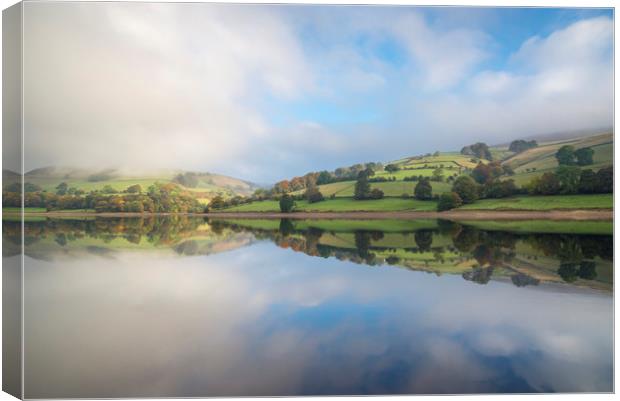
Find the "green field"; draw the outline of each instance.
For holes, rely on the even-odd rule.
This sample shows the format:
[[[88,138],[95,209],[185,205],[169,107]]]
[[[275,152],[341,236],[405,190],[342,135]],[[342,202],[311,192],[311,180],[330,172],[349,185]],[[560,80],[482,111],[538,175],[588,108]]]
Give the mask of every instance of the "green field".
[[[542,174],[547,171],[554,171],[558,165],[555,155],[559,148],[565,145],[570,145],[577,149],[585,147],[591,147],[594,151],[594,164],[586,167],[595,170],[613,164],[613,139],[612,134],[608,133],[579,138],[575,138],[559,141],[543,143],[539,146],[517,154],[505,160],[504,163],[512,167],[516,174],[512,177],[518,185],[522,185],[527,183],[533,178]]]
[[[358,201],[351,198],[338,198],[334,199],[329,199],[319,203],[310,204],[306,201],[296,201],[296,211],[310,212],[314,211],[323,212],[341,212],[364,211],[400,211],[405,210],[432,211],[436,210],[436,202],[432,201],[421,201],[413,199],[390,198],[386,198],[379,200],[370,200]],[[275,201],[261,201],[229,208],[221,210],[227,212],[279,212],[279,202]]]
[[[297,230],[305,230],[309,228],[317,228],[328,232],[337,233],[351,233],[357,230],[380,231],[387,233],[394,233],[409,232],[422,229],[437,229],[437,220],[424,219],[414,220],[396,220],[392,219],[370,220],[359,220],[335,219],[333,220],[293,220],[292,225]],[[278,230],[280,226],[280,219],[226,219],[222,221],[245,227],[266,230]]]
[[[54,213],[82,213],[86,212],[90,213],[94,213],[96,211],[93,209],[65,209],[63,210],[54,210]],[[47,208],[31,207],[27,207],[23,209],[25,213],[43,213],[47,212]],[[2,209],[3,213],[19,213],[21,209],[18,207],[3,207]]]
[[[19,213],[22,209],[18,207],[3,207],[2,209],[3,213]],[[28,207],[30,208],[24,208],[24,212],[26,213],[31,212],[46,212],[46,208],[32,208]]]
[[[461,223],[476,227],[480,229],[494,231],[505,231],[519,233],[547,233],[570,234],[576,234],[613,235],[613,221],[561,221],[539,220],[530,220],[528,221],[462,221]]]
[[[483,199],[471,204],[460,207],[459,210],[545,210],[568,209],[613,209],[613,194],[594,194],[592,195],[569,195],[547,196],[520,196],[501,199]]]

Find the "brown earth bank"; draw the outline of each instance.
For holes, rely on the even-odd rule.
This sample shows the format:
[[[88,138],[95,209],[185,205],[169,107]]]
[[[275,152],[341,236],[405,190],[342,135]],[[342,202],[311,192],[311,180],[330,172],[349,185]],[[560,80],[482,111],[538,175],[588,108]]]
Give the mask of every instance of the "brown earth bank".
[[[54,217],[138,217],[179,215],[198,216],[223,219],[237,218],[258,219],[279,219],[283,218],[296,219],[403,219],[407,220],[422,219],[433,219],[437,218],[455,220],[573,220],[577,221],[584,220],[613,220],[613,210],[596,209],[598,210],[561,210],[539,211],[475,211],[471,210],[436,212],[408,211],[373,212],[296,212],[290,213],[268,212],[224,212],[202,213],[135,213],[125,212],[121,213],[67,212],[38,212],[26,213],[27,216]],[[18,216],[20,213],[6,212],[2,215],[11,216]]]

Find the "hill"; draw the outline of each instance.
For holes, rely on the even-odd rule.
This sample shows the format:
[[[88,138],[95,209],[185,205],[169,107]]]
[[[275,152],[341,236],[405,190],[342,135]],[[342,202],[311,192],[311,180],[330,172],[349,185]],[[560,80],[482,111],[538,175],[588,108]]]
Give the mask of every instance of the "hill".
[[[512,177],[518,185],[522,185],[528,182],[534,177],[542,174],[547,171],[552,171],[556,169],[558,165],[555,154],[563,145],[570,145],[577,149],[589,147],[594,151],[594,164],[587,167],[596,170],[613,164],[613,137],[612,133],[599,134],[539,143],[539,146],[511,156],[506,158],[503,162],[513,168],[516,174]]]
[[[24,181],[40,186],[45,190],[52,191],[60,182],[66,182],[69,187],[74,187],[86,191],[99,190],[109,185],[116,190],[121,191],[132,185],[139,184],[144,190],[156,182],[164,183],[174,182],[195,193],[197,198],[207,200],[217,195],[222,195],[228,197],[238,195],[247,196],[252,194],[259,186],[250,182],[228,176],[206,172],[192,172],[177,170],[165,170],[142,172],[131,172],[114,169],[90,169],[52,166],[33,170],[25,173]],[[4,170],[5,185],[18,179],[17,174]]]
[[[594,164],[587,167],[596,170],[613,164],[613,137],[612,133],[597,134],[575,137],[572,133],[561,139],[559,134],[541,137],[548,142],[539,142],[539,146],[517,154],[508,150],[508,145],[500,145],[488,148],[494,161],[498,161],[513,168],[515,175],[502,177],[514,179],[517,185],[523,185],[547,171],[553,171],[558,165],[554,155],[559,148],[565,145],[571,145],[576,149],[590,146],[594,151]],[[448,192],[452,185],[452,180],[462,174],[470,172],[480,162],[488,164],[489,160],[479,158],[454,152],[437,152],[433,154],[406,157],[386,163],[385,165],[392,164],[398,167],[398,171],[389,172],[384,169],[376,172],[372,179],[386,179],[386,182],[371,182],[371,188],[377,188],[383,191],[386,197],[399,197],[404,194],[411,195],[417,182],[405,178],[413,176],[432,177],[435,170],[440,169],[444,180],[431,183],[434,193]],[[352,197],[354,192],[355,180],[351,179],[317,186],[325,197]],[[292,191],[292,195],[301,195],[305,190]]]

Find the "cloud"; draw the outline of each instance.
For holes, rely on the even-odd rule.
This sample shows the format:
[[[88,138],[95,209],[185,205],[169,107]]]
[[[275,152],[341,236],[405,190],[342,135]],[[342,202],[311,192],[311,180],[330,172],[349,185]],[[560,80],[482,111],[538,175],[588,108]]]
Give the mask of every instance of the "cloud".
[[[312,74],[290,27],[274,14],[260,7],[244,6],[103,3],[75,4],[50,3],[26,5],[25,73],[26,169],[46,164],[83,164],[96,163],[115,166],[146,166],[200,168],[216,168],[219,163],[242,158],[269,132],[264,117],[252,107],[256,97],[267,95],[292,100],[313,87]]]
[[[415,115],[420,118],[411,122],[411,127],[435,132],[438,137],[456,136],[460,143],[481,139],[495,144],[518,137],[544,133],[612,127],[613,123],[613,62],[610,55],[612,43],[613,25],[609,18],[601,17],[577,22],[544,38],[536,36],[529,39],[511,56],[505,69],[480,71],[468,79],[464,90],[445,94],[432,98],[413,98],[412,102],[419,112]]]
[[[25,47],[25,122],[26,170],[53,164],[134,169],[173,168],[219,172],[265,183],[305,173],[368,161],[387,161],[436,150],[453,150],[475,140],[498,144],[521,136],[613,126],[613,101],[612,18],[606,17],[583,19],[544,36],[533,34],[511,52],[500,39],[481,29],[482,23],[463,22],[466,14],[399,7],[345,7],[140,3],[34,3],[26,4]]]
[[[414,13],[409,13],[397,20],[393,26],[393,30],[397,37],[402,40],[415,61],[419,65],[423,75],[414,79],[418,83],[424,88],[432,90],[445,89],[457,84],[470,73],[473,68],[489,56],[487,49],[490,39],[487,35],[480,31],[469,29],[432,29],[421,15]]]

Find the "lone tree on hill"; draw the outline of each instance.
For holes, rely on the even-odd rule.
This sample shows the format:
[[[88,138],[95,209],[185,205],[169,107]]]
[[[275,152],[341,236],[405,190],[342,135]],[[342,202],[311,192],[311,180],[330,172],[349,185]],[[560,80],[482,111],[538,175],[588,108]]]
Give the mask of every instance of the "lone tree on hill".
[[[295,204],[294,198],[290,195],[288,194],[284,194],[280,199],[279,203],[280,211],[284,213],[289,213],[293,211]]]
[[[419,200],[428,200],[432,199],[432,187],[428,178],[424,178],[417,183],[414,190],[414,197]]]
[[[520,153],[524,151],[538,146],[537,142],[534,140],[529,141],[521,140],[515,140],[510,143],[509,147],[509,151],[515,152],[516,153]]]
[[[387,164],[384,169],[389,172],[392,173],[400,170],[400,167],[394,164]]]
[[[370,185],[368,181],[368,175],[364,172],[360,172],[358,175],[357,181],[355,185],[354,195],[354,199],[359,200],[364,200],[369,198],[371,192]]]
[[[489,160],[492,160],[492,155],[487,144],[480,142],[473,144],[462,148],[460,153],[464,155],[476,156],[476,157]]]

